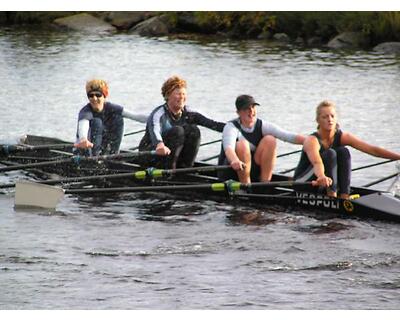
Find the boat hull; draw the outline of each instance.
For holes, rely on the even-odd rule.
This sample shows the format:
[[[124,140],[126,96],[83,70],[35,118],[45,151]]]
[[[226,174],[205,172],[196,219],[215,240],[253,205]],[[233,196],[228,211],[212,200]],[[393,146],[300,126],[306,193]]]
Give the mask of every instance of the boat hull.
[[[352,194],[357,196],[353,199],[347,200],[332,198],[316,193],[313,188],[306,190],[296,190],[292,188],[258,188],[249,193],[230,193],[225,191],[221,192],[206,190],[200,192],[186,191],[180,191],[179,195],[193,197],[202,197],[219,201],[229,201],[248,205],[255,204],[264,206],[279,205],[293,207],[298,207],[320,213],[328,212],[338,214],[345,217],[351,217],[368,218],[400,222],[400,200],[390,194],[371,189],[352,187]],[[38,169],[29,169],[41,179],[47,179],[55,174],[61,177],[73,177],[132,172],[145,169],[133,160],[125,161],[108,160],[95,163],[77,163],[73,161],[59,165],[42,167]],[[103,180],[89,183],[98,186],[111,187],[115,186],[172,185],[219,182],[215,172],[209,173],[176,175],[172,177],[157,179],[148,178],[141,180],[130,178]],[[56,150],[19,151],[11,155],[4,155],[0,158],[0,162],[6,165],[43,161],[55,157],[72,157],[72,149],[67,149],[62,151]],[[67,142],[54,138],[28,135],[25,144],[33,146],[58,143],[63,144]],[[273,181],[287,181],[292,178],[282,175],[273,175]],[[210,166],[205,163],[196,163],[195,166]],[[177,192],[173,191],[175,197]]]

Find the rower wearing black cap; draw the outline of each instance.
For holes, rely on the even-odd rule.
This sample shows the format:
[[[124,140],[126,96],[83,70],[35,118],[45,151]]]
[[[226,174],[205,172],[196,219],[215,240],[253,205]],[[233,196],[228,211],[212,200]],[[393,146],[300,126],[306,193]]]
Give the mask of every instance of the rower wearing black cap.
[[[227,170],[219,172],[219,177],[224,180],[232,179],[238,180],[243,183],[249,183],[252,181],[270,181],[276,160],[276,139],[296,144],[303,144],[305,138],[303,135],[290,132],[282,129],[278,126],[272,123],[257,118],[257,107],[259,105],[252,96],[243,94],[237,97],[235,104],[238,118],[230,121],[224,127],[222,138],[222,146],[218,164],[230,164],[233,170]]]

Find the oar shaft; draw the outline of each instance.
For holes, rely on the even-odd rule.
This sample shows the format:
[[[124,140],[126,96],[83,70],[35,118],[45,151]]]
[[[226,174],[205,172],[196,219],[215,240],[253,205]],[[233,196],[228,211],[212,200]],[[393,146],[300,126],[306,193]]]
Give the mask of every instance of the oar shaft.
[[[57,160],[40,162],[34,163],[15,165],[8,166],[0,168],[0,172],[6,172],[16,170],[34,168],[44,166],[53,165],[71,162],[72,163],[79,163],[83,161],[95,161],[93,162],[104,160],[119,159],[128,158],[132,158],[144,155],[154,155],[156,151],[142,151],[138,152],[115,154],[101,156],[89,157],[74,156]]]
[[[377,163],[372,164],[359,167],[352,169],[352,171],[355,171],[376,166],[383,164],[389,163],[397,160],[384,160],[386,161],[382,161]]]
[[[218,139],[216,140],[215,140],[207,142],[200,144],[200,146],[204,146],[212,144],[219,142],[223,141],[221,140],[223,139]]]
[[[0,148],[1,153],[8,154],[13,152],[22,151],[31,151],[40,150],[59,149],[63,149],[71,147],[73,147],[73,143],[67,143],[63,144],[58,144],[38,145],[34,146],[24,145],[1,145]]]
[[[145,130],[147,129],[142,129],[140,130],[124,134],[124,136],[134,135],[140,133],[147,131]]]
[[[359,167],[352,169],[352,171],[357,171],[363,169],[372,167],[377,166],[383,164],[389,163],[394,161],[396,160],[386,160],[384,161],[372,164]],[[295,170],[296,168],[297,167],[292,167],[294,168],[289,169],[279,172],[281,174],[285,174]],[[283,154],[279,156],[287,155],[289,154]],[[297,152],[292,152],[295,153]],[[288,153],[290,154],[292,153]]]
[[[158,170],[161,172],[158,172],[164,176],[169,176],[177,174],[188,173],[192,173],[197,172],[195,173],[206,172],[210,172],[229,169],[232,166],[228,165],[217,165],[213,166],[206,166],[196,167],[182,168],[172,169]]]
[[[219,157],[219,154],[211,157],[210,157],[202,159],[201,161],[205,162],[215,159]]]
[[[301,185],[309,185],[312,183],[310,182],[282,181],[272,182],[260,182],[245,184],[233,181],[229,181],[225,182],[208,184],[184,185],[160,186],[150,186],[128,187],[101,188],[73,189],[64,190],[66,194],[96,194],[113,193],[136,192],[147,192],[170,191],[180,191],[201,190],[216,191],[214,192],[225,191],[232,192],[240,190],[250,190],[254,187],[291,187]]]
[[[303,150],[299,149],[301,150],[298,150],[282,154],[278,155],[277,158],[278,158],[294,154],[301,152]],[[204,162],[205,162],[215,159],[219,157],[219,153],[218,155],[215,155],[211,157],[200,160]]]
[[[64,163],[70,162],[72,160],[70,159],[59,159],[61,160],[57,160],[40,162],[25,164],[16,165],[12,165],[0,168],[0,172],[5,172],[17,170],[33,168],[50,165],[54,165]]]
[[[393,174],[392,174],[386,177],[382,178],[379,179],[364,185],[361,187],[366,187],[366,188],[374,185],[379,183],[390,179],[393,178],[399,174],[400,173],[395,173]]]
[[[286,156],[298,153],[299,153],[303,150],[299,149],[301,150],[298,150],[286,153],[281,154],[276,157],[278,158]]]
[[[67,178],[55,179],[51,179],[40,181],[40,183],[45,184],[51,185],[61,183],[91,181],[112,179],[125,178],[133,178],[139,180],[143,180],[146,178],[157,178],[179,174],[189,173],[198,172],[196,173],[205,172],[209,172],[227,169],[231,167],[228,165],[222,165],[220,166],[215,166],[193,167],[189,168],[169,169],[165,170],[159,169],[149,168],[145,170],[133,172],[121,173],[99,175],[71,177]],[[1,184],[0,189],[6,188],[10,188],[15,187],[15,183],[9,183],[7,184]]]

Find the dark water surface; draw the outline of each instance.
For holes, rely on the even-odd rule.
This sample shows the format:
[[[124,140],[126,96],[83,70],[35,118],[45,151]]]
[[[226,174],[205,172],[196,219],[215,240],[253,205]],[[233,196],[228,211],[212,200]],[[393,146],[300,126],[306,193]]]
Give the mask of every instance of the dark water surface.
[[[43,210],[14,210],[12,190],[0,194],[0,309],[390,309],[398,309],[400,300],[400,225],[376,221],[363,221],[276,207],[267,208],[253,207],[248,203],[234,206],[205,199],[191,200],[156,193],[127,195],[105,199],[67,197],[52,214]],[[399,151],[400,57],[361,51],[339,52],[291,47],[282,48],[255,41],[191,41],[143,38],[126,35],[92,35],[40,30],[4,29],[0,30],[0,55],[1,137],[5,139],[27,133],[52,136],[72,141],[75,133],[77,112],[86,102],[84,87],[86,80],[95,77],[105,78],[110,84],[110,101],[124,105],[128,110],[147,113],[162,102],[160,91],[163,81],[174,73],[188,79],[189,105],[219,120],[234,118],[234,99],[240,93],[250,93],[261,103],[260,116],[294,131],[305,133],[315,130],[314,109],[320,101],[327,98],[337,102],[343,129],[382,146]],[[354,172],[353,185],[360,185],[393,173],[394,163]],[[287,156],[278,161],[276,171],[294,167],[299,156]],[[354,167],[380,161],[353,151]],[[214,144],[201,149],[199,159],[216,154],[220,147]],[[22,173],[0,174],[0,184],[16,180]],[[137,135],[124,138],[124,147],[135,147],[141,137]],[[203,142],[219,138],[218,133],[202,130]],[[297,146],[279,142],[279,153],[297,150]],[[126,121],[126,133],[143,128],[142,124]],[[390,185],[388,181],[377,186],[384,191]]]

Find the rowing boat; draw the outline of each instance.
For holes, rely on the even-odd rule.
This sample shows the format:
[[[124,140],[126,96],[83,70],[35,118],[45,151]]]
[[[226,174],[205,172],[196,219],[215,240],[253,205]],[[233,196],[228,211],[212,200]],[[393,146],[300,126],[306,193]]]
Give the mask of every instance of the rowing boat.
[[[310,186],[301,189],[297,188],[290,177],[280,174],[274,174],[271,184],[259,184],[255,183],[250,186],[241,186],[236,182],[219,181],[216,172],[219,168],[203,162],[196,162],[194,169],[158,170],[144,168],[139,165],[136,158],[98,158],[93,161],[79,161],[72,153],[72,144],[59,139],[32,135],[27,135],[26,140],[11,152],[9,147],[0,150],[0,161],[6,170],[22,164],[27,166],[23,169],[33,173],[33,180],[42,184],[49,184],[62,183],[65,189],[58,187],[63,193],[96,195],[126,192],[171,192],[175,195],[204,197],[219,201],[225,201],[261,206],[281,205],[287,207],[299,207],[319,213],[329,212],[348,217],[368,218],[400,222],[400,200],[390,193],[363,187],[352,187],[352,194],[351,199],[346,200],[328,197],[315,192]],[[129,155],[130,151],[125,149],[120,155]],[[31,188],[36,188],[29,185],[27,193],[32,193]],[[2,187],[10,187],[15,185],[11,183]],[[41,198],[39,193],[33,198]],[[35,163],[40,165],[29,167]],[[42,188],[39,192],[46,192]],[[51,164],[53,159],[56,165]]]

